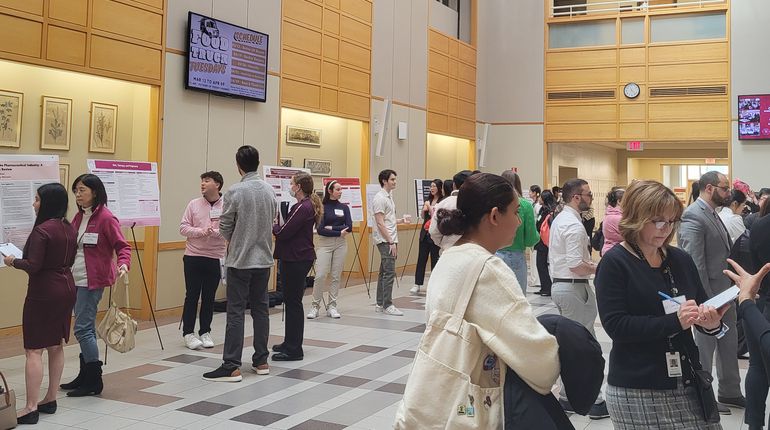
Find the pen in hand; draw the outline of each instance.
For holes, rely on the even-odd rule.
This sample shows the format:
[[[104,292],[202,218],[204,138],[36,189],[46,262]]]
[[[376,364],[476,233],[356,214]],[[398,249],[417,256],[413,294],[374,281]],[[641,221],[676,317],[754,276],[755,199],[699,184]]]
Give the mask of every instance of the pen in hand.
[[[658,295],[662,297],[666,300],[670,300],[677,304],[682,305],[682,302],[662,292],[658,291]]]

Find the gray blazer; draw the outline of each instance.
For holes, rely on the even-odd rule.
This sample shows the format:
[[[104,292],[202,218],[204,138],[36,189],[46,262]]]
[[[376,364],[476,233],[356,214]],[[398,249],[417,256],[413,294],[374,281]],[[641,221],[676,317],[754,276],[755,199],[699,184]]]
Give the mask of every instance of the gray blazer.
[[[706,201],[699,199],[686,208],[683,214],[681,226],[678,233],[678,245],[690,255],[695,263],[701,280],[708,297],[712,297],[730,287],[732,282],[721,272],[728,267],[726,261],[730,253],[731,243],[726,229],[719,219],[718,215],[714,216]]]

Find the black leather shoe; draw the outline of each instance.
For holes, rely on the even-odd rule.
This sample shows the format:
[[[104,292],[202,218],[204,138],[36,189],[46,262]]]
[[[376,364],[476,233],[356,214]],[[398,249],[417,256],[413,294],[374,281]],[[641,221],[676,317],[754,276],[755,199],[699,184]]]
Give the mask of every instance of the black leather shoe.
[[[731,398],[719,396],[718,398],[718,402],[729,406],[741,408],[745,408],[746,404],[746,400],[744,396],[742,396]]]
[[[54,401],[43,403],[38,404],[38,412],[46,414],[54,414],[57,410],[57,402],[55,399]]]
[[[276,344],[272,346],[272,351],[278,353],[283,352],[283,347],[285,346],[281,343],[282,344]]]
[[[301,355],[296,356],[292,356],[282,352],[271,355],[272,356],[272,360],[275,361],[299,361],[303,360],[304,357]]]
[[[37,424],[39,420],[39,412],[37,411],[32,411],[20,417],[17,417],[17,424]]]

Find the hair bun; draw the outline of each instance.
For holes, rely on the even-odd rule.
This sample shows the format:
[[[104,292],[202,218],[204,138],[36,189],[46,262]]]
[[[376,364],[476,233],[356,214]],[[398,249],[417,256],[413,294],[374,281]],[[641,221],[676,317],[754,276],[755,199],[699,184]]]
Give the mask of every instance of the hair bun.
[[[437,228],[442,235],[460,235],[464,233],[467,227],[467,216],[462,210],[456,209],[451,210],[445,209],[439,209],[436,214],[437,223]]]

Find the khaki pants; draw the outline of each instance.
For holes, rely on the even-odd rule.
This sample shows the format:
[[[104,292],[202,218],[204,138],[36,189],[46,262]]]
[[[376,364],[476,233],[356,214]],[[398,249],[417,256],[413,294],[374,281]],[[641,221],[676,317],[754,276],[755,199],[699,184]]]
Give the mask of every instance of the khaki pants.
[[[316,248],[316,257],[315,268],[316,276],[313,291],[313,299],[312,306],[319,308],[323,297],[323,292],[328,289],[329,300],[327,304],[327,309],[331,307],[337,307],[337,297],[344,263],[347,251],[347,245],[346,238],[340,237],[332,237],[320,236],[318,239],[318,245]]]

